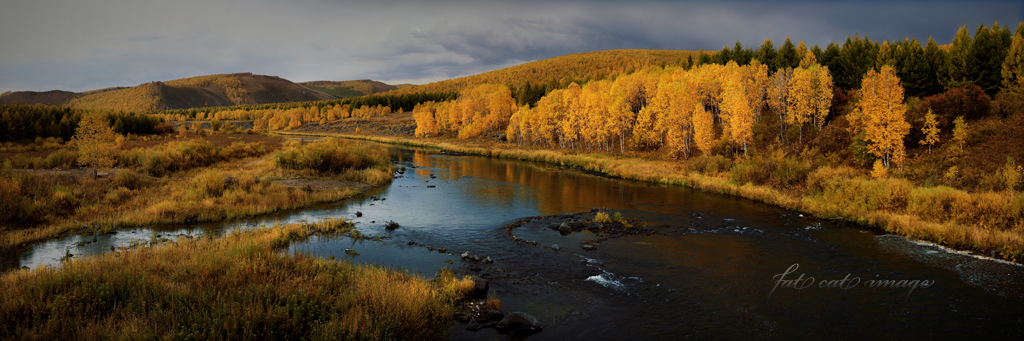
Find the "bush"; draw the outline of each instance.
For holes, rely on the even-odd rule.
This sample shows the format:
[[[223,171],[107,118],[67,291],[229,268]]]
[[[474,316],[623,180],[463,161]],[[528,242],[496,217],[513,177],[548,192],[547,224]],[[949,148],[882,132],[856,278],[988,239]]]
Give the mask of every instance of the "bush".
[[[106,193],[103,200],[109,204],[120,204],[128,198],[132,196],[132,191],[125,187],[118,187]]]
[[[337,139],[331,139],[298,146],[293,145],[285,150],[278,152],[274,157],[275,164],[282,168],[297,170],[311,170],[326,174],[340,174],[352,170],[359,170],[377,166],[384,166],[390,162],[388,154],[382,149],[370,150],[363,146]]]
[[[699,172],[706,175],[716,175],[722,171],[729,170],[731,167],[731,161],[726,157],[719,155],[709,156],[705,155],[701,155],[690,160],[685,166],[686,172]]]
[[[65,149],[60,149],[48,155],[43,162],[47,168],[68,168],[74,165],[78,157],[77,152],[72,151]]]
[[[168,166],[168,160],[163,154],[159,153],[152,153],[144,157],[145,158],[142,165],[142,171],[152,176],[157,177],[162,177],[167,170]]]
[[[220,197],[226,188],[225,175],[218,171],[205,171],[195,177],[193,181],[196,188],[200,189],[207,197]]]
[[[125,187],[129,189],[136,189],[140,187],[141,181],[138,173],[132,170],[123,170],[116,173],[112,178],[113,186],[120,187]]]

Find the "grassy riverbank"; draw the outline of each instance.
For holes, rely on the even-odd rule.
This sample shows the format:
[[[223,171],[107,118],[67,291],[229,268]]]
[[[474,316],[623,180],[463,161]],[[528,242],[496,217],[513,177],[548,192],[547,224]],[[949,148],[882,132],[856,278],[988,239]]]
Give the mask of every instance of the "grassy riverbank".
[[[222,238],[187,240],[152,246],[140,246],[112,253],[65,262],[59,269],[49,267],[9,272],[0,277],[3,289],[0,301],[0,339],[405,339],[436,339],[442,337],[456,309],[455,305],[473,286],[472,280],[455,278],[446,273],[431,281],[415,276],[371,266],[359,266],[300,255],[282,254],[290,243],[303,240],[314,234],[333,235],[349,231],[353,225],[342,220],[327,220],[310,224],[294,224],[234,232]]]
[[[371,186],[389,183],[393,172],[387,152],[381,149],[370,149],[351,142],[335,140],[302,143],[294,141],[271,147],[264,143],[235,143],[228,146],[216,146],[202,140],[190,140],[122,151],[118,157],[121,168],[110,171],[110,177],[95,178],[92,170],[15,170],[7,166],[0,170],[0,207],[0,251],[13,249],[68,233],[102,233],[120,228],[161,224],[207,222],[259,215],[342,199],[356,194]]]
[[[689,160],[668,160],[653,154],[611,154],[542,149],[481,140],[462,140],[438,138],[420,139],[398,137],[344,134],[320,134],[410,146],[437,148],[447,151],[493,157],[544,162],[603,175],[664,184],[686,186],[709,192],[734,195],[829,219],[843,219],[887,232],[1018,262],[1024,258],[1024,194],[1003,192],[970,192],[943,186],[920,186],[901,178],[872,178],[864,171],[842,166],[821,165],[816,167],[791,157],[766,156],[734,161],[721,157],[696,157]]]

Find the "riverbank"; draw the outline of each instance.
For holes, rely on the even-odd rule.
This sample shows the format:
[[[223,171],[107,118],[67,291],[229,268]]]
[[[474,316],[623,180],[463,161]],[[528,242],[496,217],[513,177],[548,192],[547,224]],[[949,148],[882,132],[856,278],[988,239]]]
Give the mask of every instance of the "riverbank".
[[[262,142],[215,146],[202,141],[183,141],[142,149],[125,150],[120,155],[122,168],[111,171],[108,176],[96,178],[92,173],[72,170],[15,170],[7,168],[0,172],[0,181],[4,182],[3,204],[10,209],[4,219],[9,223],[0,233],[0,252],[8,252],[45,240],[71,234],[101,234],[132,227],[166,224],[212,222],[266,214],[344,199],[390,181],[393,172],[386,152],[342,141],[288,142],[283,147],[268,147]]]
[[[685,186],[709,192],[738,196],[823,218],[856,223],[869,228],[931,242],[956,249],[967,250],[985,256],[1019,262],[1024,258],[1024,194],[1010,195],[999,193],[970,193],[941,186],[916,186],[908,181],[896,178],[875,179],[850,168],[822,166],[806,173],[806,179],[800,183],[790,183],[782,189],[771,186],[737,181],[737,174],[730,162],[704,157],[694,158],[686,162],[666,160],[650,155],[626,155],[542,149],[484,140],[459,140],[447,138],[414,138],[372,135],[317,133],[286,133],[282,135],[300,135],[338,137],[417,147],[432,148],[450,152],[547,163],[598,175],[669,185]]]
[[[326,236],[344,234],[354,226],[343,220],[329,219],[314,223],[293,224],[233,232],[222,238],[183,239],[154,245],[140,245],[97,256],[67,261],[59,268],[48,267],[8,272],[0,277],[4,290],[0,298],[0,339],[147,339],[152,338],[217,339],[437,339],[443,337],[460,303],[473,289],[474,282],[467,278],[457,278],[445,271],[434,281],[370,265],[358,265],[299,254],[291,255],[281,252],[291,244],[315,235]]]

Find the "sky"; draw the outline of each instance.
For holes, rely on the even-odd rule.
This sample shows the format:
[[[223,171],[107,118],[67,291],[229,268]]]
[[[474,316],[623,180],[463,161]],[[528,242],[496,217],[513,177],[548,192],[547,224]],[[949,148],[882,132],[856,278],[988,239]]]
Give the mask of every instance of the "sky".
[[[372,79],[391,83],[424,83],[480,73],[527,62],[580,52],[614,49],[639,49],[720,50],[737,42],[754,49],[770,38],[778,48],[787,36],[824,48],[831,40],[840,43],[855,33],[873,40],[933,37],[939,44],[949,44],[959,27],[966,25],[972,32],[980,25],[996,22],[1014,29],[1024,18],[1024,1],[851,1],[606,1],[436,1],[230,0],[0,0],[0,92],[61,90],[82,91],[211,74],[245,72],[277,76],[294,81]]]

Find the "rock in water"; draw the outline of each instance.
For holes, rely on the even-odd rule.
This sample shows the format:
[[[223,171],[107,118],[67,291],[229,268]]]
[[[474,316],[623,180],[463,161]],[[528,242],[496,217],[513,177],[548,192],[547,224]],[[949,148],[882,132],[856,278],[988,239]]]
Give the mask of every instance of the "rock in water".
[[[532,334],[542,331],[542,327],[539,323],[536,318],[528,314],[520,312],[513,312],[494,325],[499,332],[505,333],[524,334]]]
[[[489,281],[480,277],[476,276],[472,276],[471,279],[473,280],[474,284],[473,290],[470,294],[471,297],[486,297],[489,290]]]
[[[572,228],[566,223],[564,222],[560,224],[558,228],[559,231],[572,231]]]
[[[559,248],[558,244],[553,244],[551,247],[552,249],[556,251],[560,250],[560,246]]]
[[[591,244],[585,244],[581,247],[585,250],[594,250],[595,248],[595,246]]]

